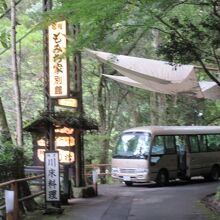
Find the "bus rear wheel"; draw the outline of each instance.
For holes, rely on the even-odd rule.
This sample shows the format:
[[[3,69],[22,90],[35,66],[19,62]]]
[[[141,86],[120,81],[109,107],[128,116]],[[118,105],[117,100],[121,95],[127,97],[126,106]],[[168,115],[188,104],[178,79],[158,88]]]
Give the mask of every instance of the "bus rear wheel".
[[[126,186],[132,186],[134,184],[130,181],[125,181]]]
[[[163,170],[159,171],[159,172],[157,176],[156,183],[160,186],[164,186],[168,185],[169,181],[169,176],[167,171],[166,170]]]
[[[214,166],[211,171],[209,177],[211,181],[217,181],[219,178],[219,173],[220,175],[219,171],[219,167],[218,166]]]

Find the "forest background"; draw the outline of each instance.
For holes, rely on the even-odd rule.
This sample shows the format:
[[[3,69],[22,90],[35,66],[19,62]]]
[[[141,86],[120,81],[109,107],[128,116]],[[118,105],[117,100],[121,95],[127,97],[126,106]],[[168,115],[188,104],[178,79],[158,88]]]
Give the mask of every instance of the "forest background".
[[[163,60],[185,64],[192,64],[202,67],[197,70],[197,76],[199,80],[207,79],[219,83],[219,77],[218,72],[219,68],[220,24],[220,1],[216,0],[160,0],[104,0],[53,0],[53,10],[43,14],[42,1],[34,0],[19,0],[16,5],[17,11],[16,20],[19,82],[21,90],[21,102],[24,127],[39,116],[45,110],[44,102],[43,45],[43,29],[53,22],[65,19],[71,25],[80,24],[80,34],[75,38],[69,37],[68,57],[72,60],[72,54],[77,51],[82,51],[83,102],[86,115],[97,120],[99,125],[99,131],[85,134],[84,141],[86,163],[110,163],[111,154],[120,131],[130,127],[146,125],[220,125],[220,102],[211,100],[201,100],[179,95],[174,96],[145,91],[116,83],[103,77],[102,73],[117,74],[110,66],[101,64],[87,56],[83,49],[87,48],[120,54]],[[13,78],[11,68],[10,35],[11,30],[10,21],[10,1],[0,0],[0,95],[6,115],[7,121],[14,144],[9,148],[6,142],[0,141],[0,163],[12,163],[14,159],[12,155],[16,134],[15,97],[13,91]],[[32,144],[30,134],[25,132],[23,148],[27,159],[25,164],[31,164],[32,159]]]

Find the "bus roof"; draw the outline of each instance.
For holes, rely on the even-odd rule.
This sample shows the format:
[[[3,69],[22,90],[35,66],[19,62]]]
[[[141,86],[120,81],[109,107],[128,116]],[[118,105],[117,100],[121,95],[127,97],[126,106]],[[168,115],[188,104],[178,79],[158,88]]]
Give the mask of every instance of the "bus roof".
[[[179,135],[190,134],[209,134],[214,133],[212,134],[219,133],[220,135],[220,126],[145,126],[141,127],[131,128],[123,131],[123,133],[132,132],[145,132],[150,133],[153,135],[170,135],[175,134]]]

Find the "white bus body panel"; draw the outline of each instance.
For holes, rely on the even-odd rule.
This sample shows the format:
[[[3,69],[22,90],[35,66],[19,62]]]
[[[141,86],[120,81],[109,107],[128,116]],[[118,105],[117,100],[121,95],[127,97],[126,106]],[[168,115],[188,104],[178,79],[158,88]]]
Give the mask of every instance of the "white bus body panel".
[[[148,160],[144,159],[119,159],[113,158],[112,161],[112,177],[116,179],[118,179],[122,181],[136,182],[139,183],[149,182],[148,164]]]

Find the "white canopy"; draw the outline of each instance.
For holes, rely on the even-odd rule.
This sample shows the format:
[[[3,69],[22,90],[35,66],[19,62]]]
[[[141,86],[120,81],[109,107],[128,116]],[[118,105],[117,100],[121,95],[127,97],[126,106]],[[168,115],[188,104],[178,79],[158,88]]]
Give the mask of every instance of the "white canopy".
[[[139,88],[156,92],[167,94],[185,94],[197,97],[197,98],[201,98],[220,99],[220,89],[215,82],[198,82],[196,76],[193,65],[170,65],[170,63],[164,61],[152,60],[148,59],[129,56],[121,55],[117,55],[109,53],[91,50],[87,50],[88,53],[102,62],[110,65],[124,76],[116,76],[104,75],[112,79],[125,84]]]
[[[215,82],[201,81],[200,80],[199,84],[203,93],[204,98],[215,100],[219,99],[220,101],[220,88]]]

